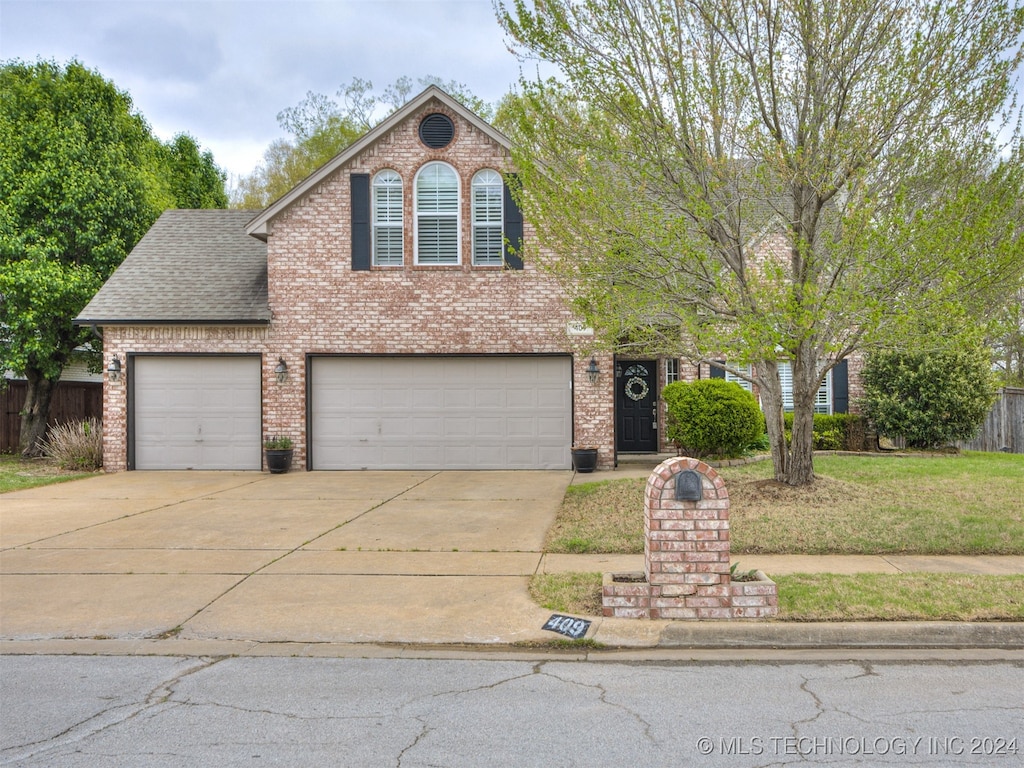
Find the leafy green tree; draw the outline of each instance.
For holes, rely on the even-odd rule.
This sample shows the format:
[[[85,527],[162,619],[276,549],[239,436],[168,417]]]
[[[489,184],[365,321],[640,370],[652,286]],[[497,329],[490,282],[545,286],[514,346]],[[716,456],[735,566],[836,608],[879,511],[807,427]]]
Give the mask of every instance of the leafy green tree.
[[[203,156],[189,171],[191,140],[160,144],[140,115],[133,112],[131,98],[100,75],[74,60],[63,67],[45,60],[32,64],[13,61],[0,67],[0,368],[25,376],[28,385],[20,438],[23,453],[37,455],[45,432],[53,390],[64,367],[77,347],[92,348],[96,341],[89,331],[73,327],[73,319],[166,206],[174,205],[176,195],[188,188],[188,205],[215,201],[218,187],[223,196],[223,178],[208,173],[213,164]],[[186,181],[198,171],[208,188]]]
[[[865,393],[862,403],[865,414],[875,425],[879,433],[890,436],[903,435],[908,447],[929,449],[975,438],[996,396],[996,380],[992,368],[989,348],[976,339],[968,339],[958,345],[936,351],[878,351],[869,356],[862,374]]]
[[[766,418],[776,480],[795,485],[813,482],[813,412],[816,391],[832,366],[856,349],[870,349],[905,336],[922,315],[938,318],[953,312],[981,318],[1024,266],[1019,204],[1024,183],[1024,147],[1012,99],[1012,74],[1021,61],[1024,10],[1012,0],[911,0],[907,2],[792,0],[513,0],[498,3],[501,23],[522,56],[556,64],[562,78],[520,82],[520,94],[503,102],[499,124],[512,138],[523,212],[538,228],[537,258],[561,278],[578,311],[613,349],[684,356],[695,362],[726,359],[734,375],[749,377],[743,366],[752,364]],[[779,363],[792,366],[793,440],[785,437]],[[999,128],[1011,127],[1009,144],[999,144]]]
[[[167,185],[171,200],[169,207],[203,209],[228,207],[228,198],[225,187],[226,173],[217,166],[211,151],[202,151],[194,138],[186,133],[179,133],[163,146],[165,154],[159,164],[163,170],[162,177]]]
[[[274,140],[264,153],[262,164],[249,175],[241,178],[232,193],[232,203],[235,207],[256,209],[264,208],[285,194],[306,177],[368,131],[381,119],[404,104],[412,96],[413,80],[403,76],[378,95],[373,90],[372,81],[355,78],[336,92],[340,102],[325,95],[311,92],[296,106],[284,109],[276,116],[279,124],[292,138]],[[494,115],[493,108],[472,94],[464,84],[431,76],[418,80],[421,87],[436,85],[486,119]]]

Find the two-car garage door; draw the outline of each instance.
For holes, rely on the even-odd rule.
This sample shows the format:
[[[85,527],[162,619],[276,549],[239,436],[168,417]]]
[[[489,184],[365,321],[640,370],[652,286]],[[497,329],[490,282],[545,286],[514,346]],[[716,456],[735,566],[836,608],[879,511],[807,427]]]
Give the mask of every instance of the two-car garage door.
[[[572,427],[571,362],[568,356],[425,356],[421,357],[329,356],[311,358],[307,416],[311,468],[317,469],[568,469]],[[261,359],[257,356],[206,355],[160,356],[135,356],[130,374],[132,407],[130,465],[136,469],[261,469]]]
[[[310,368],[310,444],[312,469],[567,469],[572,430],[571,358],[557,356],[381,357],[313,357]]]

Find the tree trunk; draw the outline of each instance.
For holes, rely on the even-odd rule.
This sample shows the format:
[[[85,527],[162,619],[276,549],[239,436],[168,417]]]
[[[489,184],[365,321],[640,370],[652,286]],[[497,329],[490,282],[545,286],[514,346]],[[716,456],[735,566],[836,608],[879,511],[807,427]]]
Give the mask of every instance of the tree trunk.
[[[774,471],[775,480],[785,482],[788,463],[788,453],[785,432],[782,392],[777,363],[766,361],[757,362],[759,390],[762,407],[765,418]]]
[[[779,482],[794,486],[810,484],[814,481],[813,462],[813,416],[814,402],[818,387],[816,381],[816,361],[802,364],[795,359],[792,363],[793,378],[794,420],[791,438],[788,442],[785,435],[784,404],[777,363],[770,361],[761,361],[757,363],[761,404],[765,415],[775,479]]]
[[[819,386],[816,356],[802,350],[792,361],[793,415],[793,424],[790,445],[790,452],[785,483],[794,486],[810,484],[814,481],[813,460],[813,420],[815,401]]]
[[[26,370],[27,385],[25,402],[21,414],[21,424],[19,446],[23,456],[34,457],[42,455],[42,443],[46,434],[53,393],[57,382],[47,378],[34,369],[30,368]]]

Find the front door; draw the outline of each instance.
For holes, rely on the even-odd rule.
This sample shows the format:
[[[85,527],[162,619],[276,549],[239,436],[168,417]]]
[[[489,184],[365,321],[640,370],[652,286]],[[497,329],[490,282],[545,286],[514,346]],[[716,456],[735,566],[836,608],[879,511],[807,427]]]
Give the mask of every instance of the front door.
[[[618,361],[616,367],[616,402],[617,450],[621,452],[656,452],[658,448],[657,419],[656,360],[639,361]]]

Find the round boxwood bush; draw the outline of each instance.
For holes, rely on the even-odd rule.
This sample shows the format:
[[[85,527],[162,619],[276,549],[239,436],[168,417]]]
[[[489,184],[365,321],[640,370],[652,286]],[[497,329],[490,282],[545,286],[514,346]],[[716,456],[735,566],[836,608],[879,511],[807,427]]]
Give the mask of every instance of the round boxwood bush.
[[[752,394],[737,384],[716,378],[689,382],[675,382],[666,386],[662,393],[668,412],[667,436],[683,453],[696,457],[714,456],[729,457],[739,456],[764,433],[764,420],[757,402]]]

